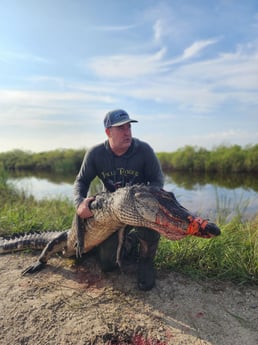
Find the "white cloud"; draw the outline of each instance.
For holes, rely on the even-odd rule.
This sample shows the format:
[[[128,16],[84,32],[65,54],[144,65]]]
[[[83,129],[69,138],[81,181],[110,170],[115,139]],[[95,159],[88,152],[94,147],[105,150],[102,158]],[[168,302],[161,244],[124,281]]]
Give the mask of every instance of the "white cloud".
[[[199,54],[201,50],[202,50],[210,45],[217,43],[217,40],[213,39],[214,40],[209,40],[197,41],[195,42],[190,46],[185,49],[182,56],[182,59],[189,59]]]
[[[215,59],[203,61],[182,66],[175,71],[174,77],[187,81],[189,85],[202,85],[214,93],[224,95],[224,97],[231,98],[235,95],[238,100],[244,102],[247,96],[249,102],[251,99],[254,104],[258,104],[258,99],[257,95],[258,89],[258,80],[256,77],[258,74],[258,58],[256,54],[244,54],[242,55],[237,52],[235,54],[227,55],[223,55]]]
[[[108,94],[102,94],[86,92],[65,92],[21,91],[8,90],[0,92],[0,109],[1,133],[6,128],[12,128],[12,135],[14,135],[15,131],[31,134],[35,131],[44,131],[49,135],[54,128],[57,132],[62,130],[66,132],[71,131],[75,131],[84,126],[89,129],[95,127],[97,128],[102,121],[104,112],[110,108],[114,101]],[[6,144],[2,142],[1,151]],[[0,139],[3,140],[3,132]],[[33,131],[30,133],[27,131]]]
[[[163,27],[162,22],[161,20],[157,20],[154,24],[153,29],[154,33],[154,37],[155,41],[159,42],[161,40],[163,32]]]
[[[0,91],[0,116],[2,126],[5,121],[10,124],[19,122],[22,126],[26,126],[26,122],[31,126],[42,125],[44,119],[50,116],[86,114],[90,105],[98,104],[100,109],[99,118],[103,118],[103,112],[120,104],[123,106],[124,100],[128,99],[149,101],[174,106],[173,111],[206,114],[215,112],[228,101],[234,103],[236,109],[243,105],[250,107],[254,105],[258,106],[258,78],[258,56],[254,49],[245,52],[240,46],[235,53],[221,55],[215,59],[199,61],[191,64],[185,61],[178,65],[173,65],[173,61],[166,60],[166,48],[162,48],[153,54],[140,55],[122,55],[106,57],[99,57],[91,61],[93,67],[102,78],[100,82],[79,83],[72,82],[64,83],[64,79],[42,76],[32,78],[34,83],[39,85],[46,83],[58,84],[67,91],[34,91],[4,90]],[[188,56],[192,56],[205,46],[204,42],[188,52]]]
[[[168,68],[165,65],[163,68],[162,60],[166,52],[166,48],[162,48],[154,54],[138,55],[121,55],[109,56],[97,57],[90,60],[89,64],[93,71],[99,76],[103,78],[127,78],[129,79],[141,77],[145,75],[149,75],[156,74],[162,72]]]
[[[76,105],[80,105],[80,102],[86,102],[84,103],[92,102],[111,103],[115,100],[108,95],[103,93],[85,92],[74,92],[70,91],[68,92],[34,91],[28,90],[24,91],[16,90],[0,90],[0,101],[1,109],[4,109],[1,107],[17,106],[26,107],[50,107],[52,108],[56,106],[60,107],[61,104],[63,108],[67,107],[67,101],[70,105],[72,101]]]
[[[207,148],[212,148],[215,146],[222,145],[220,144],[228,145],[232,145],[236,143],[237,143],[242,146],[248,145],[249,144],[253,142],[253,139],[251,134],[250,131],[248,131],[240,129],[227,129],[225,130],[207,133],[200,136],[193,136],[190,140],[190,142],[198,144],[199,142],[199,146],[203,146]],[[253,136],[257,134],[257,131],[253,133],[252,132]]]
[[[254,105],[258,105],[258,57],[255,51],[243,52],[243,49],[239,49],[234,53],[221,55],[216,58],[192,63],[184,63],[173,65],[174,60],[164,60],[165,48],[148,59],[144,56],[120,57],[121,61],[121,66],[116,65],[114,61],[112,70],[108,70],[111,75],[125,78],[130,73],[130,77],[134,77],[126,88],[120,88],[117,92],[121,94],[144,100],[153,100],[173,104],[180,104],[180,107],[192,111],[199,111],[208,112],[213,110],[228,102],[234,102],[237,108],[242,103],[250,106]],[[105,76],[105,69],[108,66],[103,66],[102,75]],[[145,78],[141,78],[141,74],[146,74]],[[114,74],[111,73],[114,68]]]
[[[28,133],[21,132],[20,135],[9,135],[0,137],[0,146],[1,152],[8,151],[12,149],[16,148],[24,150],[31,150],[32,152],[36,152],[52,150],[58,148],[72,148],[76,149],[81,148],[88,148],[94,145],[98,142],[102,142],[105,138],[104,136],[104,132],[95,133],[91,132],[86,129],[79,131],[80,130],[75,131],[65,132],[62,129],[58,130],[59,127],[55,127],[55,133],[51,132],[51,127],[41,132],[37,131],[37,135],[32,135]]]

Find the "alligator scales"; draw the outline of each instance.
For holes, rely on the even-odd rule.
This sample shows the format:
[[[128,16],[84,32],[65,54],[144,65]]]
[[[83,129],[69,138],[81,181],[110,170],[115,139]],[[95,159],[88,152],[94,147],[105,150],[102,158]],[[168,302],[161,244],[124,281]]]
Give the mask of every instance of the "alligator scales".
[[[120,188],[113,193],[107,192],[101,193],[96,195],[90,206],[93,216],[84,221],[77,216],[75,216],[70,230],[59,232],[49,232],[38,234],[29,234],[12,239],[0,239],[0,254],[27,249],[43,249],[37,262],[33,265],[27,268],[23,273],[32,273],[42,269],[52,255],[58,252],[63,252],[64,255],[69,257],[86,253],[101,243],[113,233],[124,228],[127,224],[134,227],[146,227],[155,230],[165,237],[170,240],[179,240],[189,235],[206,238],[210,238],[220,234],[220,230],[216,225],[201,218],[196,217],[181,205],[176,199],[173,193],[169,192],[157,187],[141,185],[135,185],[127,187]]]

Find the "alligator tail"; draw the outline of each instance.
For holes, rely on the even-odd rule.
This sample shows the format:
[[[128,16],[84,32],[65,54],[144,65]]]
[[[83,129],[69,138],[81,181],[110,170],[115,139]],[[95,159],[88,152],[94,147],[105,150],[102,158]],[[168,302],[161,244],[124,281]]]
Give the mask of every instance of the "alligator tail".
[[[0,254],[5,254],[13,252],[22,251],[28,249],[36,250],[40,250],[44,249],[47,244],[51,241],[58,237],[62,232],[54,231],[49,232],[35,233],[30,233],[22,235],[17,235],[16,237],[10,238],[0,238]]]
[[[43,269],[45,266],[49,258],[54,254],[63,251],[65,251],[66,245],[67,243],[68,231],[63,231],[65,232],[56,232],[57,236],[53,237],[47,244],[42,251],[40,256],[36,262],[27,268],[22,272],[22,276],[28,273],[34,273],[39,271]]]

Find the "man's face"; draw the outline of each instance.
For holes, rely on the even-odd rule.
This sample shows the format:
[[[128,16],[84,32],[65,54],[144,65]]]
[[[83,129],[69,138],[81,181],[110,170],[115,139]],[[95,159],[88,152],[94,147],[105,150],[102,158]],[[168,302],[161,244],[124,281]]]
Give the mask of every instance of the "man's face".
[[[129,123],[119,126],[114,126],[107,129],[106,128],[106,133],[109,139],[110,144],[113,151],[118,154],[121,153],[121,154],[125,153],[130,146],[132,141],[131,123]]]

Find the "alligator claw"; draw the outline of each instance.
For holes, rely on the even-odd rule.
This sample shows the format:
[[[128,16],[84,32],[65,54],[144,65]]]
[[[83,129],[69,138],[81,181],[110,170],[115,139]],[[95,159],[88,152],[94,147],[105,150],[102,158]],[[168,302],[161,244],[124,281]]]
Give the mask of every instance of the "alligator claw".
[[[76,258],[79,259],[81,258],[83,253],[84,247],[84,245],[80,243],[77,242],[75,248],[76,254]]]
[[[74,219],[76,231],[77,238],[76,249],[76,257],[77,259],[81,258],[84,250],[84,242],[85,230],[85,226],[84,219],[81,218],[76,214]]]
[[[22,275],[29,274],[27,273],[31,274],[41,271],[45,266],[45,264],[39,261],[38,260],[35,264],[28,267],[23,271],[22,270]]]

